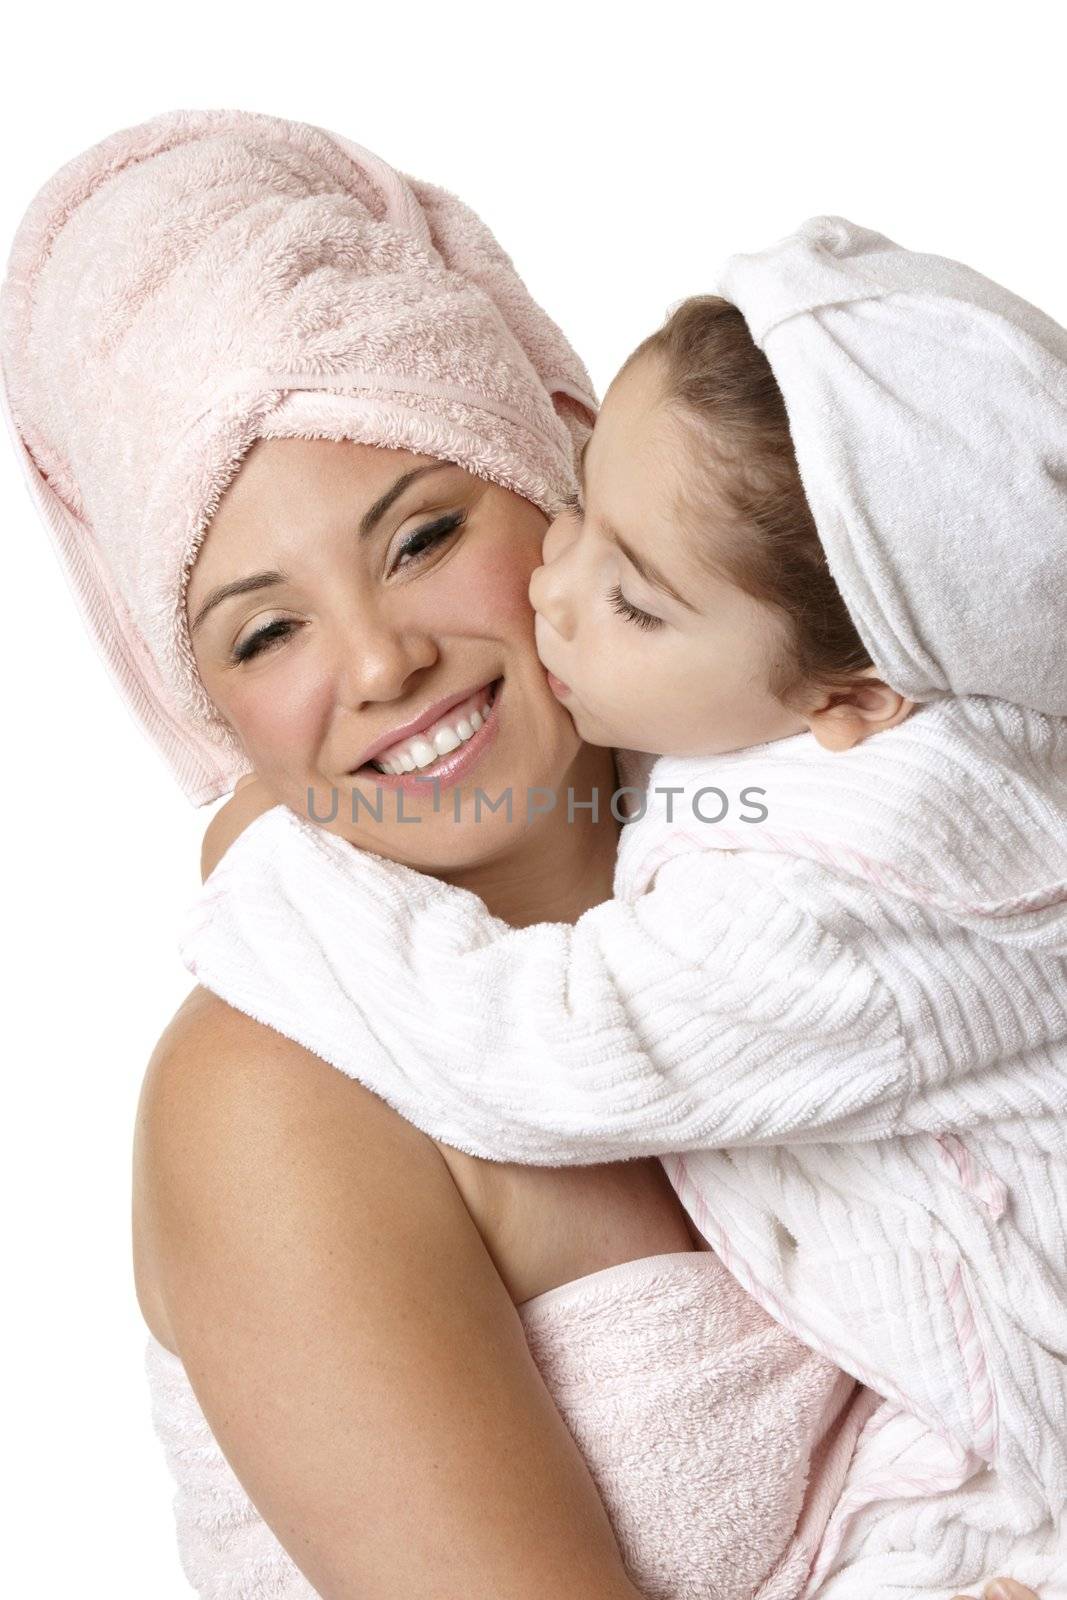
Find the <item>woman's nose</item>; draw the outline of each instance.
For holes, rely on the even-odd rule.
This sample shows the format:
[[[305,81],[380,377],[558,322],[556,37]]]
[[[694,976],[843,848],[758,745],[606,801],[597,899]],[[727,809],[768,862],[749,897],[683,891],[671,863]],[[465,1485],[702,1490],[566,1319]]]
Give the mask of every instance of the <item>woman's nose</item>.
[[[573,562],[567,559],[575,545],[574,530],[567,525],[572,520],[562,515],[552,523],[546,533],[543,546],[544,564],[533,571],[528,592],[532,607],[563,637],[570,638],[573,632],[574,595],[573,588]]]
[[[352,709],[359,709],[368,703],[390,701],[402,697],[412,675],[433,664],[438,652],[431,633],[425,630],[390,626],[385,619],[372,619],[364,615],[355,624],[351,623],[337,640],[337,693],[339,702]]]

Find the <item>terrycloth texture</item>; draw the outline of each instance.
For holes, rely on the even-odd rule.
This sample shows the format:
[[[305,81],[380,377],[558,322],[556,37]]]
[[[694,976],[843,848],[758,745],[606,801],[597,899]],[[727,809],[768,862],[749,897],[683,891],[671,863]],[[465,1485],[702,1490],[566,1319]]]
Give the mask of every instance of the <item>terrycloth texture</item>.
[[[939,1493],[910,1474],[921,1424],[886,1403],[864,1429],[805,1593],[810,1600],[949,1600],[957,1594],[978,1595],[993,1575],[1008,1574],[1038,1592],[1042,1600],[1067,1600],[1067,1541],[1062,1524],[1046,1519],[1022,1534],[997,1473],[977,1474],[956,1491]]]
[[[606,1269],[534,1298],[518,1308],[533,1358],[599,1489],[633,1580],[646,1600],[791,1600],[800,1595],[861,1426],[870,1414],[870,1396],[780,1328],[744,1294],[712,1253],[695,1251],[650,1257]],[[310,1600],[315,1593],[253,1507],[210,1432],[180,1360],[152,1338],[145,1353],[155,1422],[178,1486],[175,1508],[182,1564],[192,1586],[206,1600],[259,1596],[280,1600]]]
[[[574,486],[574,450],[585,439],[595,403],[587,373],[555,324],[536,306],[493,236],[469,209],[445,190],[406,177],[361,147],[316,127],[243,112],[176,112],[114,135],[62,168],[31,204],[15,239],[3,293],[1,357],[7,418],[29,483],[85,621],[134,715],[162,752],[194,805],[226,793],[249,766],[233,735],[210,704],[195,668],[183,602],[189,571],[219,498],[256,438],[317,437],[352,440],[452,460],[553,512]]]
[[[510,930],[473,895],[361,851],[280,806],[263,815],[231,847],[191,905],[180,947],[198,982],[361,1081],[431,1135],[485,1158],[556,1166],[658,1154],[697,1227],[770,1314],[923,1424],[849,1488],[857,1504],[951,1490],[985,1464],[994,1469],[999,1494],[979,1496],[977,1541],[994,1532],[1049,1541],[1067,1502],[1067,722],[979,698],[936,701],[845,755],[825,752],[809,734],[708,762],[658,761],[651,788],[671,789],[624,829],[613,899],[577,921]],[[694,792],[711,784],[736,800],[746,786],[763,787],[767,822],[729,827],[694,822]]]
[[[795,234],[763,251],[731,257],[719,273],[716,290],[741,309],[783,392],[803,484],[834,576],[876,668],[893,688],[919,702],[945,694],[994,696],[1044,712],[1067,716],[1067,330],[1036,308],[961,263],[904,249],[878,233],[833,216],[812,218]]]

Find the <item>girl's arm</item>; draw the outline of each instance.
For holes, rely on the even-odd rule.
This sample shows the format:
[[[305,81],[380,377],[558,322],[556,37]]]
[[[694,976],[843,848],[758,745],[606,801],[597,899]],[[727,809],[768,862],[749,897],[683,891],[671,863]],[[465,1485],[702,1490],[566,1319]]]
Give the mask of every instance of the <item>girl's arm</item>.
[[[200,990],[194,992],[154,1052],[139,1110],[137,1151],[166,1308],[183,1363],[213,1432],[255,1505],[323,1600],[502,1600],[636,1600],[594,1484],[535,1367],[519,1319],[438,1149],[357,1084]]]
[[[210,877],[186,930],[182,953],[198,981],[360,1080],[435,1138],[488,1159],[543,1164],[584,1164],[716,1146],[870,1137],[924,1126],[915,1108],[938,1074],[907,1049],[893,997],[833,914],[817,917],[765,870],[722,852],[695,852],[662,866],[652,890],[632,903],[614,899],[589,910],[574,924],[541,924],[518,930],[493,917],[476,896],[324,836],[317,842],[281,808],[233,844]]]

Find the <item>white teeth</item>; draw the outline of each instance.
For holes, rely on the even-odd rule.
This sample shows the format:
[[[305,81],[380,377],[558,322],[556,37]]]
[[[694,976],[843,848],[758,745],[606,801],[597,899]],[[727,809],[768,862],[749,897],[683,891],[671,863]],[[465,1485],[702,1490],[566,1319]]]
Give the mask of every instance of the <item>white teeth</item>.
[[[392,752],[380,754],[371,764],[390,775],[399,775],[429,766],[467,741],[485,725],[492,704],[480,692],[475,706],[469,700],[454,721],[443,720],[430,732],[416,736],[404,744],[393,747]]]
[[[416,768],[421,768],[431,764],[436,759],[437,753],[432,745],[425,738],[418,736],[412,740],[407,749]]]

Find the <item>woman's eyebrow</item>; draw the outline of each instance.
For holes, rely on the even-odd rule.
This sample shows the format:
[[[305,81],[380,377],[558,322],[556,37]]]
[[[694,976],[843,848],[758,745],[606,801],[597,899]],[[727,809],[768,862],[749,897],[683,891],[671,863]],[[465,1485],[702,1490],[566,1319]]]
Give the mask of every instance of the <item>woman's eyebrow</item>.
[[[275,571],[267,571],[245,577],[221,586],[212,591],[199,609],[190,627],[190,633],[195,632],[210,610],[229,597],[276,585],[286,581],[282,573]]]
[[[432,473],[453,468],[456,464],[446,461],[437,461],[402,474],[365,513],[360,522],[358,531],[361,538],[370,534],[384,515],[413,482]],[[227,598],[285,582],[285,576],[276,570],[251,575],[221,586],[211,592],[199,610],[190,627],[190,633],[194,632],[212,609]]]
[[[454,469],[455,463],[444,461],[437,461],[405,473],[395,481],[365,513],[359,524],[359,535],[364,537],[371,533],[377,524],[395,502],[414,481],[435,472]]]

